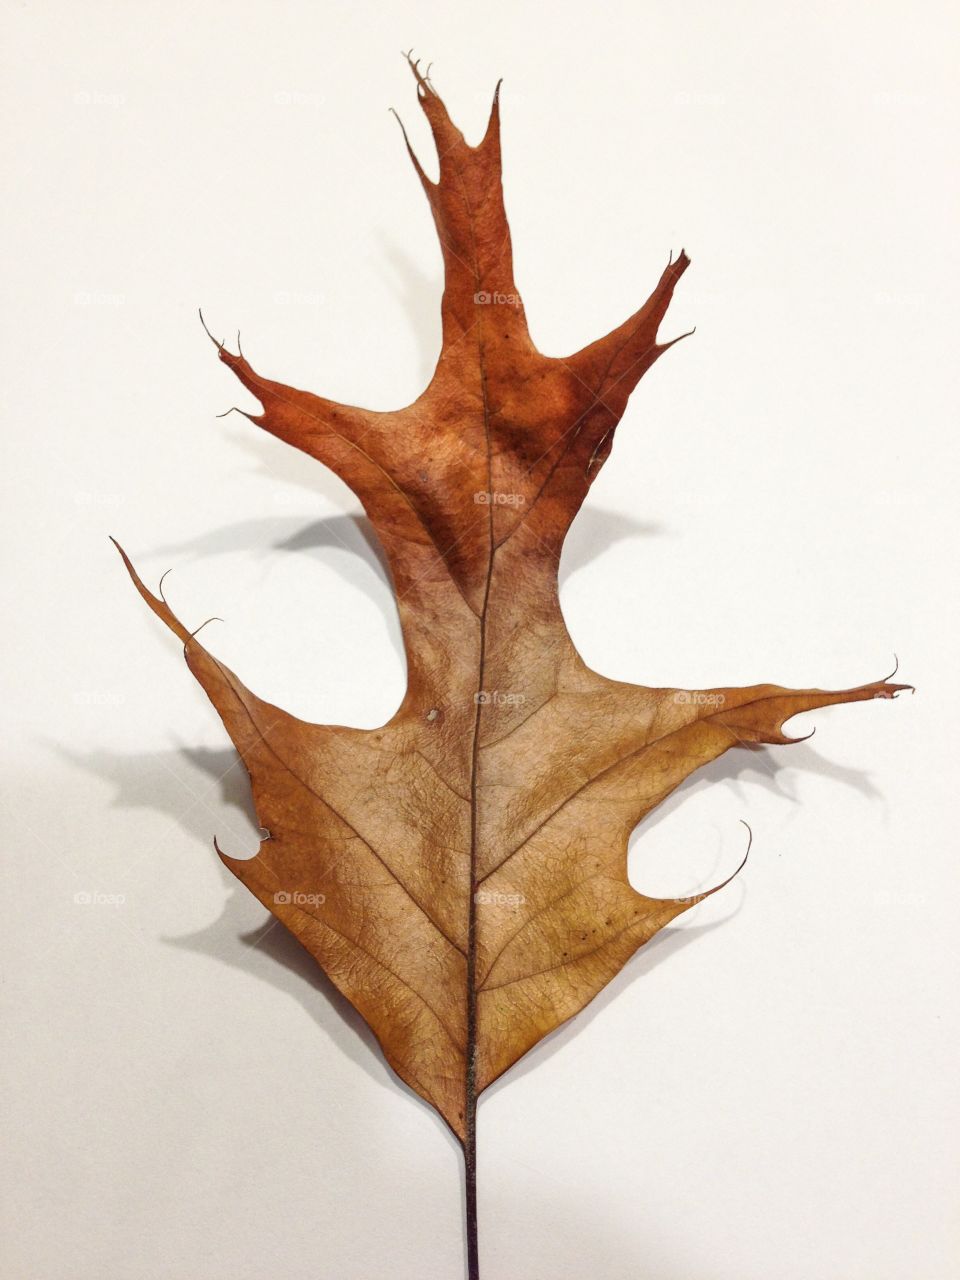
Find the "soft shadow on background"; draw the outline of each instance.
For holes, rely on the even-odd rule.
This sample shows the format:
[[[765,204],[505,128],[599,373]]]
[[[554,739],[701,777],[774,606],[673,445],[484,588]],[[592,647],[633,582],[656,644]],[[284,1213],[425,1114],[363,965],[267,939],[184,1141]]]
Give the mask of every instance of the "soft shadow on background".
[[[212,556],[243,552],[267,556],[277,552],[304,553],[321,559],[330,548],[354,552],[385,586],[390,580],[386,556],[369,519],[361,513],[325,517],[310,521],[301,514],[264,516],[240,521],[180,542],[169,542],[150,548],[143,554],[175,565]],[[559,577],[560,586],[609,547],[631,538],[666,536],[667,530],[661,525],[616,512],[585,506],[577,517],[562,558]],[[244,449],[254,458],[272,463],[276,445],[262,439],[244,442]],[[344,566],[344,576],[352,585],[365,589],[364,575],[357,573],[355,566]],[[267,466],[268,478],[274,468]]]
[[[170,945],[228,964],[269,984],[297,1002],[344,1054],[378,1082],[398,1084],[447,1133],[435,1112],[391,1073],[369,1027],[295,938],[269,914],[251,931],[249,894],[220,863],[211,844],[215,834],[234,857],[255,853],[257,823],[247,774],[232,746],[214,749],[183,746],[166,751],[130,755],[103,751],[79,755],[59,749],[61,756],[113,785],[112,808],[124,809],[149,808],[174,820],[189,835],[207,846],[228,891],[223,913],[213,923],[191,935],[165,939]],[[642,832],[668,817],[695,789],[748,781],[797,803],[785,780],[791,775],[811,774],[831,778],[868,796],[877,794],[866,774],[825,760],[806,742],[788,748],[787,759],[764,748],[735,748],[685,781],[637,830]],[[724,917],[704,925],[678,923],[667,927],[648,942],[580,1014],[552,1032],[491,1089],[490,1095],[558,1052],[605,1010],[628,987],[698,939],[722,927],[741,910],[746,890],[742,879],[724,891],[730,906]],[[683,885],[678,891],[689,892],[704,886]],[[224,821],[224,810],[235,815],[236,822]],[[195,804],[188,799],[194,792],[201,797]],[[188,794],[179,780],[186,775]],[[207,804],[216,801],[217,816]]]

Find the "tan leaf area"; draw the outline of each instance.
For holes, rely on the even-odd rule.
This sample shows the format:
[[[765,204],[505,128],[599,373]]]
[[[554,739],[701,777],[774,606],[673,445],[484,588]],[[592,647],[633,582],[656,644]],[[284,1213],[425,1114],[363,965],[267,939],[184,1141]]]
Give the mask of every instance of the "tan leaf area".
[[[478,1094],[548,1033],[586,1006],[640,946],[697,900],[646,898],[627,882],[627,841],[636,824],[698,767],[743,744],[790,742],[782,727],[792,715],[827,705],[892,697],[903,686],[882,681],[834,692],[771,685],[701,690],[643,688],[606,679],[585,666],[569,638],[558,603],[557,568],[565,534],[611,449],[614,433],[634,386],[671,343],[657,336],[675,287],[690,263],[684,252],[668,264],[647,301],[617,329],[565,359],[543,356],[533,345],[514,278],[510,235],[503,205],[498,95],[482,142],[468,146],[430,83],[414,64],[418,98],[436,141],[440,174],[434,182],[409,151],[434,217],[443,257],[442,350],[431,383],[413,405],[387,413],[339,404],[266,378],[218,343],[219,356],[263,407],[251,422],[317,458],[345,481],[363,504],[389,559],[405,644],[409,684],[400,709],[384,727],[370,731],[305,723],[254,695],[196,639],[124,561],[143,599],[183,643],[188,665],[212,701],[249,772],[259,821],[269,834],[253,859],[222,861],[302,943],[374,1030],[394,1071],[436,1108],[462,1141],[469,1135]]]

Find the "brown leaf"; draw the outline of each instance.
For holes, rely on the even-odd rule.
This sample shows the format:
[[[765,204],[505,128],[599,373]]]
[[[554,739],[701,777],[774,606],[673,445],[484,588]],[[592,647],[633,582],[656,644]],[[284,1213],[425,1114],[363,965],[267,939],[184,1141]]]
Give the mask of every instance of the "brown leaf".
[[[586,667],[569,638],[558,603],[557,568],[565,533],[611,449],[615,430],[637,381],[670,345],[657,336],[675,286],[690,263],[684,252],[668,264],[646,303],[617,329],[566,359],[543,356],[532,343],[516,286],[502,192],[498,95],[482,142],[469,147],[430,84],[411,63],[439,156],[439,180],[432,181],[409,150],[434,217],[443,255],[442,349],[434,377],[409,407],[383,413],[342,405],[262,377],[243,356],[219,347],[220,358],[263,406],[250,421],[319,459],[346,481],[360,499],[389,556],[408,662],[408,690],[394,718],[376,731],[308,724],[259,699],[199,643],[125,562],[144,600],[184,644],[187,663],[211,699],[250,772],[258,819],[270,833],[254,859],[222,861],[297,937],[369,1023],[395,1071],[437,1109],[470,1152],[476,1096],[549,1032],[582,1009],[648,939],[700,899],[653,899],[635,891],[627,880],[627,841],[636,824],[699,766],[744,743],[790,743],[782,724],[799,712],[833,704],[890,697],[905,686],[879,681],[836,692],[763,685],[695,691],[647,688],[609,680]]]

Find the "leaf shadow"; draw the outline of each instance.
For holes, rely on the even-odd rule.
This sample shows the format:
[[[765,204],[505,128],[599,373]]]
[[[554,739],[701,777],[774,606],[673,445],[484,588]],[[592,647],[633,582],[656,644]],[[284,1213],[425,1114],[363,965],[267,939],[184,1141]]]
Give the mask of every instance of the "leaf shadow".
[[[212,923],[188,935],[162,938],[167,945],[237,968],[295,1000],[335,1048],[384,1089],[395,1092],[399,1087],[456,1155],[460,1146],[437,1112],[390,1070],[372,1030],[291,933],[268,914],[251,929],[250,920],[257,903],[230,875],[210,851],[228,889],[221,913]],[[160,753],[60,753],[114,783],[113,808],[149,807],[173,817],[187,833],[209,846],[213,831],[226,825],[241,848],[252,848],[257,825],[248,778],[233,748],[179,747]],[[742,880],[734,887],[736,902],[723,918],[701,925],[687,923],[670,926],[648,942],[583,1011],[550,1034],[487,1091],[491,1101],[501,1088],[529,1073],[565,1047],[629,987],[701,937],[727,924],[743,907],[747,887]],[[765,759],[766,749],[734,750],[687,780],[661,809],[679,804],[694,787],[754,780],[796,801],[782,780],[789,768],[834,778],[870,796],[876,792],[865,774],[823,759],[804,742],[791,749],[785,761]],[[593,1267],[593,1274],[628,1275],[637,1264],[635,1239],[612,1226],[602,1232],[603,1267]],[[649,1254],[651,1237],[644,1232],[644,1273],[654,1280],[680,1280],[669,1259],[669,1242],[664,1240],[656,1264]],[[584,1240],[596,1240],[595,1222],[584,1226]],[[457,1167],[463,1195],[464,1169],[458,1158]],[[487,1222],[499,1217],[486,1209]]]
[[[339,1050],[385,1088],[402,1088],[439,1130],[454,1138],[438,1113],[391,1071],[368,1024],[338,990],[309,953],[228,871],[214,853],[213,838],[216,834],[222,847],[225,832],[235,857],[255,852],[259,829],[248,776],[235,749],[181,746],[154,752],[73,751],[54,741],[46,745],[67,763],[83,769],[112,785],[111,810],[149,809],[173,820],[189,837],[205,846],[225,886],[224,906],[216,920],[191,934],[160,938],[167,945],[226,964],[267,983],[297,1002]],[[251,927],[251,919],[260,911],[263,917]]]
[[[316,560],[333,563],[328,552],[348,553],[352,557],[351,572],[343,574],[349,582],[362,587],[369,587],[369,574],[356,572],[357,564],[361,563],[381,586],[389,587],[389,567],[382,547],[368,518],[358,514],[339,514],[305,522],[301,515],[262,516],[243,520],[179,542],[170,542],[151,549],[147,554],[154,558],[192,561],[240,552],[265,557],[277,552],[303,553]]]
[[[685,803],[692,793],[725,783],[743,795],[742,784],[747,780],[796,805],[800,799],[786,783],[790,773],[827,777],[846,785],[871,798],[880,794],[865,771],[830,761],[814,750],[806,741],[778,750],[787,752],[786,757],[771,752],[767,747],[744,744],[725,753],[687,778],[673,793],[642,821],[631,836],[631,850],[637,840]],[[690,912],[661,931],[639,949],[623,968],[580,1013],[543,1038],[502,1080],[523,1076],[557,1052],[604,1011],[628,987],[689,944],[729,923],[742,909],[747,896],[747,882],[739,877],[725,894],[737,894],[736,905],[722,917],[700,926],[690,922]],[[491,1087],[491,1095],[502,1085],[500,1080]]]
[[[503,1076],[491,1085],[487,1092],[491,1098],[511,1082],[525,1076],[559,1052],[606,1010],[622,993],[661,964],[687,947],[695,940],[719,929],[739,914],[746,896],[745,888],[740,884],[738,901],[734,909],[722,918],[703,925],[669,925],[639,949],[614,978],[603,988],[583,1010],[559,1026],[536,1045]]]
[[[424,272],[411,255],[397,242],[384,233],[381,237],[381,249],[392,273],[392,283],[410,332],[416,339],[418,350],[418,371],[420,384],[425,388],[434,372],[441,346],[441,311],[440,302],[443,286],[441,272]]]
[[[163,939],[166,944],[238,968],[295,1000],[342,1054],[383,1087],[393,1089],[399,1086],[424,1112],[440,1131],[452,1135],[435,1110],[392,1072],[371,1029],[349,1001],[340,992],[301,943],[269,913],[255,928],[250,929],[248,893],[223,868],[221,872],[230,885],[223,912],[213,923],[191,934]]]
[[[798,777],[803,774],[826,778],[851,788],[867,798],[874,798],[880,795],[869,774],[861,769],[829,760],[813,748],[808,741],[772,749],[764,745],[741,744],[700,768],[690,776],[649,815],[644,820],[637,832],[645,833],[671,816],[692,795],[725,782],[738,796],[744,796],[743,783],[749,782],[780,798],[799,803],[795,788],[790,785],[791,775]]]
[[[364,515],[345,513],[306,521],[302,515],[261,516],[242,520],[178,542],[169,542],[149,549],[144,555],[176,565],[179,561],[241,553],[266,557],[277,552],[304,554],[337,570],[348,583],[366,592],[387,614],[397,614],[391,590],[389,563],[371,521]],[[666,533],[657,523],[640,521],[630,515],[589,506],[580,511],[565,545],[559,573],[560,589],[572,575],[593,562],[603,551],[618,542],[635,537],[654,537]]]
[[[686,802],[693,792],[726,783],[741,795],[744,781],[757,783],[772,793],[795,804],[800,798],[785,784],[790,773],[803,773],[833,779],[871,798],[880,794],[865,771],[827,760],[804,741],[787,748],[787,758],[775,755],[767,747],[744,744],[727,752],[689,777],[637,827],[631,838],[631,850],[636,840]],[[522,1077],[561,1050],[634,983],[699,938],[716,931],[734,919],[745,906],[748,882],[739,877],[723,896],[736,895],[735,905],[720,918],[701,925],[690,922],[691,912],[662,930],[642,947],[584,1009],[545,1037],[489,1089],[491,1097],[509,1082]]]
[[[264,981],[295,1000],[341,1052],[385,1088],[399,1085],[441,1131],[455,1141],[435,1111],[392,1073],[369,1026],[327,977],[302,945],[268,913],[257,926],[250,928],[252,898],[241,888],[212,852],[212,836],[228,834],[239,856],[255,848],[258,828],[248,777],[234,748],[176,747],[164,751],[130,754],[105,751],[80,753],[52,744],[62,757],[113,784],[112,808],[150,808],[172,818],[189,836],[205,843],[228,887],[224,908],[216,920],[192,934],[162,939],[168,945],[225,963]],[[700,925],[687,922],[670,925],[646,944],[584,1010],[552,1032],[489,1089],[490,1098],[509,1081],[520,1078],[565,1047],[629,987],[701,937],[726,925],[744,906],[746,883],[738,881],[729,892],[737,895],[734,907],[719,919]],[[877,794],[867,775],[824,759],[805,742],[789,749],[789,760],[770,760],[766,748],[736,749],[693,775],[642,825],[644,830],[678,806],[693,789],[724,781],[735,786],[751,779],[796,803],[796,798],[784,784],[784,775],[791,770],[831,777],[868,795]]]

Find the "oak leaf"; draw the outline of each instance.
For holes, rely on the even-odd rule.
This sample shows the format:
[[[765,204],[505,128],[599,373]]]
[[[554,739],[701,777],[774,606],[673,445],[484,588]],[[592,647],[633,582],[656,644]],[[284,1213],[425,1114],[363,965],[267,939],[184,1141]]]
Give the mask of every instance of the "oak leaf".
[[[373,1029],[393,1070],[441,1114],[466,1149],[470,1275],[476,1275],[475,1117],[477,1096],[525,1053],[594,998],[640,946],[701,898],[655,899],[635,891],[627,878],[627,842],[637,824],[695,770],[733,747],[791,743],[782,726],[795,714],[833,704],[892,697],[903,685],[880,681],[845,690],[790,689],[771,684],[702,690],[641,687],[607,679],[585,666],[567,632],[558,602],[557,570],[565,534],[608,455],[628,398],[643,375],[673,343],[657,336],[675,288],[690,263],[685,252],[669,262],[647,301],[615,330],[565,359],[542,355],[533,344],[516,284],[501,185],[499,85],[483,141],[468,146],[427,77],[411,64],[439,157],[439,179],[433,182],[406,141],[435,222],[443,257],[442,348],[431,383],[411,406],[387,413],[340,404],[261,376],[243,355],[218,344],[219,357],[263,406],[249,420],[329,466],[357,494],[388,556],[403,632],[409,681],[401,707],[375,731],[306,723],[254,695],[145,586],[120,551],[145,602],[183,643],[187,664],[212,701],[250,774],[258,820],[269,833],[254,858],[222,861],[303,944]]]

